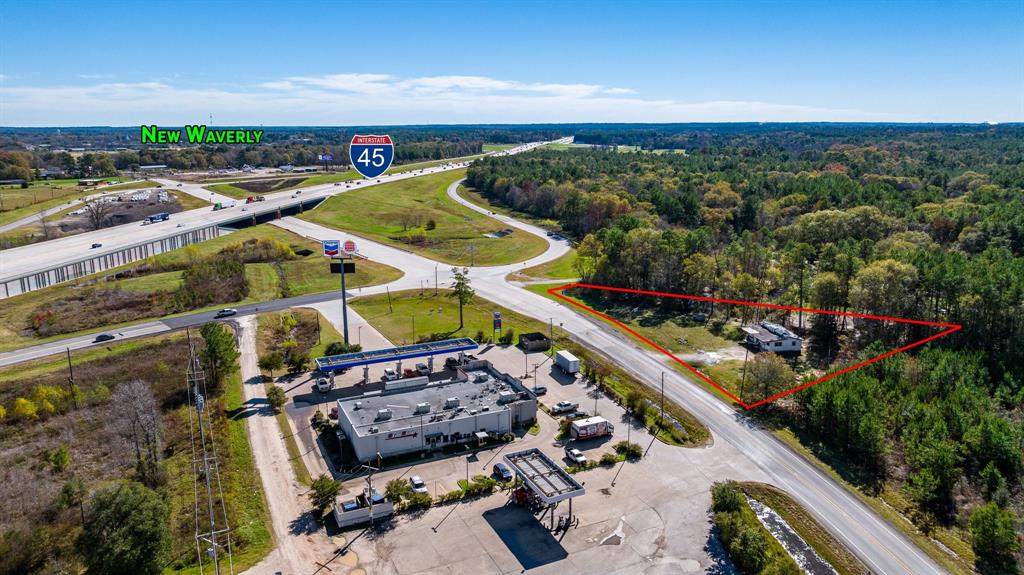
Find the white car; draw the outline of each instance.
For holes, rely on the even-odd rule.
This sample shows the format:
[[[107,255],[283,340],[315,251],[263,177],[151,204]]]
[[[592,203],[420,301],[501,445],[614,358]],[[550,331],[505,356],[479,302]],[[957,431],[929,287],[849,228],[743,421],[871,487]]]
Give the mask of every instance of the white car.
[[[394,381],[399,379],[399,376],[396,371],[392,368],[385,368],[384,373],[385,374],[381,377],[381,381]]]
[[[333,385],[329,379],[325,377],[321,377],[316,380],[316,387],[318,391],[322,393],[326,393],[330,391],[333,387]]]
[[[414,475],[409,480],[413,490],[416,493],[428,493],[428,489],[426,485],[423,481],[420,476]]]
[[[571,461],[576,465],[583,465],[587,463],[587,458],[579,449],[567,447],[565,450],[566,456]]]

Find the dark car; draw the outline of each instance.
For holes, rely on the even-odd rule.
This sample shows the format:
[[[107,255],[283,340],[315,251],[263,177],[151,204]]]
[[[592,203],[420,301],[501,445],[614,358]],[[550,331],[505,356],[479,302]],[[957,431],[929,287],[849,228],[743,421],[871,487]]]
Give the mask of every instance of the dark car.
[[[100,243],[94,243],[91,245],[91,249],[94,249],[102,247],[102,244]]]
[[[103,342],[112,340],[116,339],[114,335],[107,333],[103,333],[95,336],[94,342]]]
[[[535,386],[533,389],[534,394],[537,396],[541,396],[546,394],[547,390],[546,386]]]
[[[493,468],[493,475],[499,478],[504,481],[510,481],[513,479],[513,475],[510,469],[503,463],[496,463]]]

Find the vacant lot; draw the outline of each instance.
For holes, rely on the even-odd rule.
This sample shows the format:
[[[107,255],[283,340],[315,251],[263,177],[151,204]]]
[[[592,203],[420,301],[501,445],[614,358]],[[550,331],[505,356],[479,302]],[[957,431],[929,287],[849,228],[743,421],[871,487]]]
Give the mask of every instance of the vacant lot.
[[[0,425],[0,549],[6,549],[0,561],[0,570],[13,573],[65,570],[79,572],[74,543],[81,522],[77,504],[60,499],[61,488],[73,480],[81,480],[88,492],[111,480],[135,478],[134,454],[119,422],[124,406],[110,405],[121,387],[138,378],[152,394],[159,419],[160,461],[164,476],[155,486],[168,503],[171,550],[169,570],[194,572],[195,554],[195,525],[192,453],[183,374],[189,353],[184,333],[110,345],[71,356],[79,394],[77,400],[46,404],[38,398],[67,388],[67,370],[64,358],[40,361],[0,370],[0,402],[9,412]],[[273,546],[261,484],[253,466],[244,418],[247,408],[241,404],[241,382],[236,373],[218,389],[208,388],[207,406],[218,451],[225,502],[233,529],[234,565],[241,570],[257,562]],[[34,401],[39,413],[33,417],[14,417],[12,407],[18,397]],[[145,369],[139,369],[139,357],[145,357]]]
[[[106,187],[95,187],[77,186],[79,179],[62,179],[58,180],[43,180],[31,182],[28,188],[23,188],[19,185],[0,187],[0,226],[31,215],[40,211],[58,206],[64,202],[100,191],[121,189],[124,184]],[[127,178],[112,177],[104,179],[110,181],[123,181]]]
[[[175,290],[181,282],[183,269],[191,261],[209,257],[226,249],[243,245],[254,240],[274,240],[294,253],[293,259],[246,262],[244,271],[249,293],[243,301],[226,303],[247,303],[339,289],[337,275],[329,273],[327,262],[319,254],[320,245],[275,226],[264,225],[249,228],[99,274],[71,283],[61,284],[0,301],[0,350],[14,349],[66,336],[37,337],[33,322],[39,322],[39,311],[57,306],[67,313],[59,318],[76,326],[76,333],[85,333],[151,319],[164,309],[156,294]],[[356,266],[357,272],[347,278],[348,285],[354,288],[388,282],[401,277],[402,272],[390,266],[361,259]],[[218,307],[222,304],[212,304],[203,308]],[[89,305],[70,305],[77,301]]]
[[[301,218],[423,254],[430,258],[457,265],[499,265],[521,261],[542,253],[547,245],[543,239],[519,230],[508,229],[494,220],[452,201],[446,194],[447,186],[465,175],[464,169],[451,172],[430,175],[347,192],[329,199],[316,209],[305,213]]]

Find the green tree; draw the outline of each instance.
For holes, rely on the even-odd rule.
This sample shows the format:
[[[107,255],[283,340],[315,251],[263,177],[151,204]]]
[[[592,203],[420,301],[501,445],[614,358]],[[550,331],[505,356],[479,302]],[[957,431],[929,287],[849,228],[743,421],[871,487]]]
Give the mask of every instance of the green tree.
[[[287,400],[286,394],[283,388],[272,384],[267,386],[266,393],[269,404],[275,412],[280,412],[281,408],[286,404]]]
[[[412,487],[408,481],[402,478],[396,478],[391,480],[386,484],[384,493],[386,498],[393,503],[398,504],[403,500],[412,496],[413,492]]]
[[[278,352],[270,352],[260,357],[258,362],[258,366],[261,370],[266,371],[273,377],[274,371],[282,369],[284,363],[282,355]]]
[[[717,482],[712,487],[712,510],[715,512],[732,512],[739,511],[744,504],[743,500],[743,496],[736,484],[731,482]]]
[[[463,307],[471,302],[474,298],[475,292],[471,286],[468,268],[452,268],[453,280],[452,290],[450,297],[456,298],[459,303],[459,330],[464,327]]]
[[[754,574],[762,572],[768,562],[769,556],[769,542],[762,530],[755,527],[742,527],[736,538],[729,543],[729,554],[741,572]]]
[[[164,559],[169,545],[168,520],[168,507],[158,493],[136,482],[119,482],[96,491],[91,498],[87,509],[85,523],[76,543],[84,564],[90,573],[109,575],[161,574],[163,570]]]
[[[1015,515],[1012,511],[1001,508],[992,501],[975,509],[971,514],[969,524],[972,537],[972,546],[980,562],[1006,566],[1013,563],[1015,553],[1019,550],[1020,546],[1014,526],[1016,519]]]
[[[746,376],[756,388],[761,390],[763,400],[771,396],[788,388],[793,387],[796,377],[793,371],[785,360],[777,354],[769,352],[764,352],[756,355],[754,359],[748,363]]]
[[[233,332],[220,323],[212,322],[204,325],[199,329],[205,343],[202,354],[207,369],[207,377],[211,379],[214,387],[218,386],[221,377],[238,370],[238,363],[239,353],[236,347]]]
[[[310,502],[317,511],[321,513],[334,503],[336,497],[340,489],[341,484],[325,474],[322,474],[313,481],[309,494]]]

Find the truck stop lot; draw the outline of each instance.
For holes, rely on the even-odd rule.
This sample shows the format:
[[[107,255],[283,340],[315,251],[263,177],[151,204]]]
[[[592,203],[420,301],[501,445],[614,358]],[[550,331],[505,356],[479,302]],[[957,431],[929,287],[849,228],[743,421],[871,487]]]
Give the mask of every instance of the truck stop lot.
[[[642,460],[573,474],[587,492],[573,500],[573,516],[579,520],[576,527],[554,534],[546,517],[542,522],[527,509],[508,503],[508,491],[448,504],[436,504],[425,512],[398,514],[387,529],[358,536],[360,530],[345,534],[366,573],[413,575],[469,573],[577,573],[650,574],[728,572],[716,539],[710,536],[710,488],[713,481],[729,478],[770,482],[766,475],[743,458],[732,457],[735,447],[723,442],[704,448],[678,448],[656,441],[635,422],[629,432],[632,441],[649,450]],[[519,430],[515,442],[465,455],[439,457],[389,468],[373,475],[374,484],[382,486],[392,479],[420,475],[433,497],[459,488],[458,481],[480,474],[488,475],[505,454],[537,447],[563,468],[570,463],[563,457],[565,444],[579,449],[592,461],[628,435],[624,409],[589,386],[560,372],[543,352],[526,354],[512,346],[481,346],[474,354],[493,363],[495,368],[522,379],[526,388],[534,387],[534,364],[538,364],[536,383],[548,389],[538,400],[548,406],[564,400],[580,404],[578,409],[604,417],[615,425],[614,436],[581,441],[555,441],[559,420],[539,411],[540,431],[536,436]],[[288,412],[311,474],[330,471],[308,426],[314,410],[327,411],[345,393],[363,393],[361,368],[336,377],[337,388],[324,395],[312,389],[313,381],[302,376],[289,386]],[[339,473],[334,477],[344,480],[342,496],[365,485],[364,476],[350,478]],[[385,363],[370,368],[371,385],[378,385]],[[560,516],[568,512],[564,501],[554,512]],[[444,357],[438,356],[434,366],[443,366]]]

